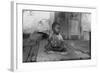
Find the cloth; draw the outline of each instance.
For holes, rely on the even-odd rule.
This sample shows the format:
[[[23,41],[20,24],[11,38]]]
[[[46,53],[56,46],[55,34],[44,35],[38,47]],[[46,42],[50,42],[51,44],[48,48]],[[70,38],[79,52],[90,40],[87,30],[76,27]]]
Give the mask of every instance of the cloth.
[[[47,50],[58,51],[65,51],[66,47],[65,49],[63,38],[61,34],[55,35],[57,34],[53,34],[50,38],[48,44],[47,43],[46,48]]]

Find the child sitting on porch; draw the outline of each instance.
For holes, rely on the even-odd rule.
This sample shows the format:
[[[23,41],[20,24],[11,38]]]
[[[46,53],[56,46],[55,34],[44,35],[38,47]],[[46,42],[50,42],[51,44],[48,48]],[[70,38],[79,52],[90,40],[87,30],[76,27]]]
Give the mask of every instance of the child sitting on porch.
[[[44,47],[46,48],[46,52],[53,52],[51,53],[57,52],[66,53],[67,49],[66,51],[67,48],[66,48],[64,40],[61,34],[60,35],[60,31],[61,27],[59,23],[54,22],[52,26],[53,33],[50,35],[49,34],[48,44]]]

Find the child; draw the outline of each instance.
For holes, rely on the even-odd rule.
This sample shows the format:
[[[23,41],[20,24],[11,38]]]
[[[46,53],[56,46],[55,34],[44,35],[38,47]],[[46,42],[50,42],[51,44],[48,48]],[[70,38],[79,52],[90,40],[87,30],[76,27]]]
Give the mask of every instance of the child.
[[[54,52],[66,52],[66,49],[63,37],[62,36],[60,33],[61,26],[59,25],[61,24],[54,22],[56,23],[53,23],[52,27],[53,33],[49,36],[48,43],[45,47],[46,49],[46,51],[51,52],[51,51]]]

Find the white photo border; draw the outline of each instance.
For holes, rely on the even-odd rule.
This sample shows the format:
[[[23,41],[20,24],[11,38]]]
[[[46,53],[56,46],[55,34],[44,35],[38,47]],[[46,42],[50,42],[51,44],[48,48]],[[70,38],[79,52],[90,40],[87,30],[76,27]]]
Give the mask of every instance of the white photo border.
[[[13,41],[14,42],[13,47],[12,56],[13,54],[12,67],[13,71],[31,71],[36,69],[40,70],[39,69],[43,70],[41,69],[50,69],[61,68],[74,67],[87,66],[96,65],[96,49],[95,44],[96,46],[95,42],[96,42],[94,38],[97,36],[93,35],[97,32],[95,31],[96,19],[96,8],[90,8],[92,7],[88,8],[90,7],[86,8],[82,7],[64,6],[44,5],[39,4],[25,3],[13,2],[13,7],[14,5],[13,10],[14,10],[13,15]],[[92,43],[91,41],[91,59],[85,60],[75,60],[65,61],[49,62],[41,62],[23,63],[22,58],[22,44],[23,46],[22,39],[22,11],[23,9],[34,10],[39,10],[54,11],[63,11],[67,12],[65,11],[70,12],[87,12],[91,13],[91,39]]]

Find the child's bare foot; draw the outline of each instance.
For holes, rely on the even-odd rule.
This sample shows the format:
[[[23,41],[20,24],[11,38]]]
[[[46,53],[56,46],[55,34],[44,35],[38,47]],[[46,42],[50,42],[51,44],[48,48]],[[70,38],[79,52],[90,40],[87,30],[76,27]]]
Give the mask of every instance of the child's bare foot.
[[[50,50],[48,51],[49,50],[44,51],[48,54],[52,54],[56,52]]]
[[[67,55],[69,53],[67,52],[62,52],[59,54],[63,55]]]

